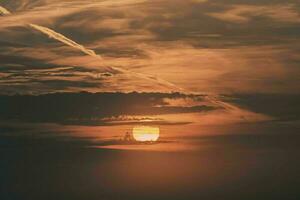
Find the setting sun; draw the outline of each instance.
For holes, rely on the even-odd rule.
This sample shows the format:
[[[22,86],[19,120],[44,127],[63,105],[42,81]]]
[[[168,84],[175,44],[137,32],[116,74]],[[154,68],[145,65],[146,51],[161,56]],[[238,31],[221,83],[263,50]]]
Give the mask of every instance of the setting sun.
[[[159,132],[160,132],[158,127],[142,126],[137,126],[133,128],[132,132],[133,138],[137,141],[145,142],[148,141],[157,141],[159,137]]]

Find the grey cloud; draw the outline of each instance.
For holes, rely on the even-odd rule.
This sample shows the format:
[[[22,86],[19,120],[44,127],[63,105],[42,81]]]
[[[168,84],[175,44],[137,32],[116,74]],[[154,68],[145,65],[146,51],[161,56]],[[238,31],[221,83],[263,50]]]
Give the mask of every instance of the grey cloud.
[[[150,122],[145,122],[144,115],[149,116],[167,114],[194,113],[200,113],[212,111],[223,108],[211,105],[187,106],[166,106],[164,98],[182,98],[187,97],[192,98],[193,95],[188,95],[177,93],[116,93],[55,93],[36,96],[25,95],[9,96],[0,95],[0,103],[5,106],[4,110],[0,113],[0,120],[17,120],[27,122],[50,122],[64,124],[109,125],[127,123],[133,124],[138,122],[142,123],[168,125],[181,123],[186,124],[190,122],[182,122],[166,121],[163,119],[155,119]],[[44,86],[58,89],[65,89],[61,87],[74,87],[77,83],[80,88],[94,86],[92,81],[91,83],[73,82],[57,80],[46,80],[39,83],[48,83]],[[205,96],[193,96],[201,101],[204,101]],[[119,117],[121,116],[136,116],[129,118]]]
[[[59,33],[53,30],[46,27],[35,24],[29,24],[29,26],[38,31],[49,36],[49,37],[61,42],[76,49],[78,49],[84,53],[93,57],[102,62],[102,58],[92,50],[88,49],[85,47],[79,44]],[[157,77],[152,76],[136,72],[133,72],[122,68],[116,67],[106,67],[107,69],[126,74],[130,75],[134,77],[138,77],[152,82],[156,82],[158,84],[166,86],[172,88],[172,90],[182,90],[181,88],[170,82]],[[6,13],[9,14],[11,13]]]
[[[264,5],[260,6],[252,5],[247,5],[239,4],[241,5],[236,5],[231,7],[227,9],[222,12],[213,12],[207,13],[208,15],[216,18],[223,21],[228,21],[234,23],[246,23],[250,21],[254,18],[255,20],[255,17],[264,17],[269,18],[275,21],[290,23],[299,23],[300,21],[300,16],[299,12],[297,12],[294,6],[286,4],[269,6]]]
[[[39,31],[49,36],[49,37],[59,41],[67,45],[75,48],[80,50],[86,54],[91,56],[94,57],[100,61],[102,61],[102,58],[92,50],[88,49],[87,50],[84,46],[80,45],[61,34],[54,31],[48,28],[41,26],[33,24],[28,25]],[[137,77],[153,82],[170,87],[176,90],[182,90],[182,89],[173,84],[168,81],[164,80],[160,78],[144,74],[131,71],[117,67],[107,67],[108,69],[126,74],[128,74]]]
[[[54,90],[63,90],[69,87],[76,87],[80,88],[91,87],[97,87],[102,86],[98,83],[90,82],[84,81],[86,82],[79,80],[80,81],[66,80],[36,80],[32,79],[30,82],[34,84],[35,83],[39,83],[47,87],[52,89],[53,88],[57,88]]]
[[[275,5],[284,3],[289,4],[295,4],[300,2],[297,0],[271,0],[273,1],[267,0],[210,0],[210,2],[214,4],[215,3],[220,3],[226,5],[247,4],[245,5]]]
[[[186,125],[191,124],[194,122],[185,121],[187,122],[182,122],[163,120],[146,121],[142,121],[136,120],[137,121],[132,120],[126,121],[109,121],[100,119],[96,120],[83,120],[77,119],[79,120],[67,120],[63,122],[60,122],[61,124],[66,125],[74,125],[93,126],[109,126],[128,125],[142,125],[149,126],[153,125],[157,126],[168,125],[168,126],[173,125]]]
[[[228,51],[237,51],[242,47],[257,47],[258,51],[261,46],[269,45],[273,49],[282,49],[291,51],[276,54],[276,60],[269,53],[270,49],[260,53],[266,59],[257,63],[261,58],[244,55],[249,57],[249,67],[234,63],[232,69],[222,71],[223,63],[219,63],[220,68],[214,69],[206,69],[206,63],[201,61],[192,67],[194,60],[190,61],[192,68],[207,70],[219,70],[220,75],[209,80],[209,86],[222,88],[225,92],[237,90],[237,82],[247,83],[258,87],[251,87],[252,91],[258,88],[266,91],[272,85],[282,91],[291,88],[295,89],[292,85],[299,85],[297,79],[299,59],[293,55],[298,54],[299,41],[298,36],[300,32],[298,24],[276,19],[261,13],[258,16],[253,8],[248,23],[237,24],[207,15],[211,13],[223,13],[229,11],[235,6],[246,5],[256,7],[272,8],[272,6],[287,6],[299,13],[299,2],[291,1],[275,0],[271,2],[267,0],[224,0],[219,1],[215,0],[199,3],[195,1],[176,1],[172,4],[165,0],[141,2],[130,7],[118,2],[109,7],[109,0],[106,6],[100,6],[100,2],[64,1],[49,1],[41,0],[33,1],[25,0],[23,1],[4,1],[2,5],[13,11],[17,10],[22,11],[15,14],[22,16],[34,12],[35,17],[44,14],[47,20],[38,21],[26,19],[30,23],[41,24],[45,28],[57,31],[57,33],[68,36],[85,47],[89,47],[96,53],[108,58],[115,68],[103,67],[111,73],[106,74],[113,80],[100,81],[102,87],[97,89],[108,88],[119,91],[121,87],[126,90],[151,89],[151,84],[159,85],[155,89],[164,86],[170,90],[181,90],[179,86],[144,74],[127,72],[133,69],[143,73],[154,65],[165,67],[156,57],[151,57],[147,47],[152,46],[150,50],[160,54],[159,46],[163,46],[170,51],[180,49],[181,45],[167,46],[171,43],[187,44],[196,49],[228,49]],[[6,54],[14,55],[16,59],[8,62],[3,61],[4,73],[10,68],[21,71],[27,66],[31,68],[30,64],[23,60],[22,55],[29,56],[42,48],[49,50],[49,57],[40,59],[36,64],[33,60],[32,68],[38,68],[39,62],[41,67],[53,67],[76,66],[77,61],[72,61],[73,58],[83,58],[82,63],[77,64],[84,67],[84,63],[89,63],[81,53],[53,42],[46,37],[33,34],[27,29],[13,27],[1,29],[1,34],[4,38],[0,50]],[[265,67],[264,62],[269,59],[274,60],[268,68],[272,77],[271,71],[275,61],[279,64],[284,67],[282,74],[286,73],[291,79],[274,78],[266,79],[262,75],[260,80],[243,72],[253,72]],[[63,14],[55,15],[44,11],[59,7],[63,9],[60,5],[71,5]],[[72,76],[79,76],[79,72],[60,72],[59,76],[63,79]],[[120,27],[114,28],[111,20],[123,20]],[[191,80],[191,85],[196,88],[206,84]],[[137,78],[146,80],[148,85],[139,85]],[[60,66],[57,61],[61,61],[69,58],[69,63],[64,63]],[[42,80],[45,73],[34,73],[34,78],[40,75]],[[100,63],[92,67],[96,70],[104,66]],[[105,19],[109,21],[105,27],[101,24]],[[177,63],[169,66],[171,71],[175,68]],[[155,69],[152,74],[159,74],[161,71]],[[22,73],[12,72],[20,78]],[[89,73],[99,73],[88,68]],[[89,77],[82,77],[81,81],[86,81]],[[122,81],[122,86],[118,87],[116,83]],[[185,71],[179,69],[178,73],[185,73]],[[245,16],[249,19],[249,14],[240,14]],[[234,62],[239,56],[231,58]],[[166,78],[170,74],[161,74]],[[40,56],[33,54],[33,59]],[[20,62],[16,56],[20,54]],[[114,45],[110,49],[110,43]],[[178,69],[182,63],[178,63]],[[41,63],[44,59],[45,65]],[[189,68],[185,68],[188,73]]]
[[[300,95],[298,94],[279,94],[281,93],[273,94],[253,93],[251,94],[237,94],[227,95],[222,98],[222,100],[235,104],[243,108],[245,108],[257,113],[261,113],[266,114],[273,117],[277,120],[284,121],[296,120],[300,120],[300,105],[299,107]]]
[[[151,3],[149,10],[155,10],[144,17],[131,21],[131,26],[134,28],[146,29],[156,34],[158,40],[165,41],[175,41],[179,40],[187,42],[197,47],[216,48],[229,48],[233,46],[276,44],[283,44],[290,41],[291,37],[296,38],[296,33],[299,34],[298,23],[300,19],[299,14],[296,9],[296,5],[289,5],[282,1],[279,5],[274,4],[277,11],[273,10],[274,5],[265,5],[261,2],[245,1],[238,3],[241,8],[244,6],[249,8],[254,13],[251,21],[244,25],[240,24],[237,25],[229,21],[225,21],[221,18],[213,18],[209,13],[215,13],[220,14],[231,9],[234,4],[229,2],[212,2],[210,1],[206,4],[190,5],[186,5],[179,8],[175,8],[171,5],[165,5],[161,9],[151,8]],[[219,37],[209,37],[216,34]],[[294,24],[287,22],[294,20]],[[256,11],[260,14],[255,15]],[[243,14],[241,18],[245,16]],[[292,29],[295,31],[290,31]]]
[[[2,67],[0,68],[0,72],[17,71],[27,70],[34,69],[49,69],[57,67],[60,67],[56,65],[48,63],[44,60],[36,58],[26,57],[28,56],[14,55],[0,54],[0,58]]]

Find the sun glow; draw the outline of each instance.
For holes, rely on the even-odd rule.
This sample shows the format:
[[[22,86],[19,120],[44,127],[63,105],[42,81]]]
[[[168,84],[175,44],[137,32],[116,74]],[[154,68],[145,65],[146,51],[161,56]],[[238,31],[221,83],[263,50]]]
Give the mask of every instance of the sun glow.
[[[159,137],[159,134],[160,132],[158,127],[142,126],[137,126],[133,128],[132,132],[133,138],[137,141],[144,142],[151,141],[149,142],[157,141]]]

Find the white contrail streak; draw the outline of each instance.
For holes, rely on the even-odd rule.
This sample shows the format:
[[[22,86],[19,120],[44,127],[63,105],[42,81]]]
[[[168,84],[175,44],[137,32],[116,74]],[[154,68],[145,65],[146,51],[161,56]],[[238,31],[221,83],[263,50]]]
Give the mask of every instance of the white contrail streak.
[[[228,111],[239,111],[242,110],[238,107],[234,105],[221,100],[221,97],[218,95],[214,95],[210,94],[212,95],[206,96],[206,99],[212,103],[221,107]]]
[[[102,60],[101,56],[95,53],[95,51],[88,49],[82,45],[81,45],[61,34],[49,28],[34,24],[28,24],[30,27],[46,35],[51,38],[64,44],[79,50],[87,55],[89,55],[97,59]],[[156,83],[160,84],[177,91],[186,92],[191,94],[195,93],[182,88],[181,88],[170,82],[160,78],[145,74],[135,72],[121,68],[117,67],[105,67],[108,69],[115,72],[118,72],[131,75],[137,77]],[[207,96],[207,100],[228,110],[235,110],[239,108],[237,107],[219,100],[220,99],[218,96],[210,95],[211,96]],[[5,8],[1,6],[0,7],[0,15],[9,15],[12,13],[9,11]]]
[[[99,58],[101,58],[101,56],[97,55],[94,51],[86,48],[82,45],[81,45],[70,39],[61,34],[54,31],[46,27],[41,26],[34,24],[29,24],[29,26],[38,31],[45,34],[51,38],[52,38],[61,42],[67,45],[77,49],[88,55]]]
[[[49,28],[35,24],[28,24],[29,26],[30,27],[48,36],[48,37],[60,42],[66,45],[74,48],[79,50],[84,53],[84,54],[89,55],[97,59],[102,60],[102,57],[94,52],[94,51],[83,46],[61,34]],[[183,89],[168,81],[161,79],[157,77],[153,77],[153,76],[135,72],[121,68],[117,67],[106,67],[106,68],[116,72],[118,72],[131,75],[137,77],[162,85],[166,86],[175,90],[183,91]],[[11,13],[5,8],[1,6],[0,7],[0,14],[3,15],[10,15]]]
[[[77,49],[81,51],[86,54],[96,58],[100,60],[101,59],[102,61],[102,57],[94,52],[95,51],[86,48],[63,35],[49,28],[34,24],[29,24],[30,27],[44,34],[53,39],[61,42],[67,45]],[[132,72],[132,71],[117,67],[108,67],[108,69],[122,73],[129,74],[133,76],[141,78],[149,81],[158,83],[162,85],[164,85],[177,90],[182,90],[182,89],[173,84],[168,81],[155,77],[149,75],[141,74],[143,73]]]
[[[8,15],[12,13],[5,8],[1,6],[0,7],[0,15]]]

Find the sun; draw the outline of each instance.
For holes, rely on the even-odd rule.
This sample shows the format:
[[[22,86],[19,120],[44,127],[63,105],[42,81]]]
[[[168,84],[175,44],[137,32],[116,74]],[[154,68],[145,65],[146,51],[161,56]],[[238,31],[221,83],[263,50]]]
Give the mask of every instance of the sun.
[[[158,140],[159,139],[159,135],[160,131],[158,127],[144,126],[137,126],[133,128],[132,133],[133,137],[136,141],[145,142],[153,142]]]

